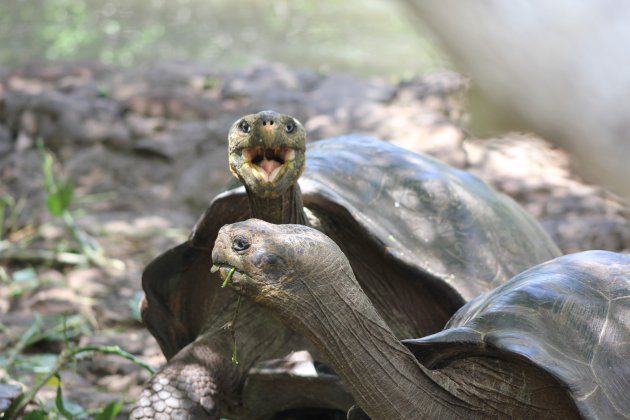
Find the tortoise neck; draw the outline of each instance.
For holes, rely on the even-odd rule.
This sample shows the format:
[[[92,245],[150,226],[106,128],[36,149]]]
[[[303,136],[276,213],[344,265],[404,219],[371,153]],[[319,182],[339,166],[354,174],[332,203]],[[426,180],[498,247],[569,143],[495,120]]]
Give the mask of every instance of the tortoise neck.
[[[258,196],[252,192],[246,187],[252,217],[276,224],[298,224],[307,225],[306,218],[304,211],[301,190],[297,183],[292,186],[281,196],[272,198],[263,198]]]
[[[341,376],[359,405],[373,419],[443,418],[466,417],[465,403],[437,384],[430,372],[419,364],[413,355],[400,342],[379,315],[356,281],[349,267],[339,267],[327,273],[314,273],[312,278],[304,278],[303,283],[308,295],[278,305],[280,315],[311,340],[316,347],[324,354],[333,369]],[[323,286],[321,281],[324,276],[335,280]],[[340,280],[345,276],[352,276],[351,282]]]

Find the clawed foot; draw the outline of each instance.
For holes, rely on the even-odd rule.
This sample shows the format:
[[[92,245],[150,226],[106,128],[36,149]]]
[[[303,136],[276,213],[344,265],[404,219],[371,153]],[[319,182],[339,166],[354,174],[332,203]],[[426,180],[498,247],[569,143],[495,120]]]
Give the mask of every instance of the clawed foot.
[[[207,374],[200,370],[195,370],[193,366],[188,366],[176,375],[169,375],[168,371],[159,372],[144,389],[131,413],[130,418],[138,420],[158,419],[219,419],[219,408],[213,396],[215,390]]]

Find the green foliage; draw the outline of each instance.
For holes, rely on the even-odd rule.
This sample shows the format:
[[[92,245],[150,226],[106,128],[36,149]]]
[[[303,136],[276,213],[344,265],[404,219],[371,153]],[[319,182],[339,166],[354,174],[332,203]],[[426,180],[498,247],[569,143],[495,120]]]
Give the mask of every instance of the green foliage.
[[[37,410],[32,412],[31,412],[24,416],[23,415],[23,420],[46,420],[47,418],[46,412],[43,410]]]
[[[22,198],[16,200],[9,194],[0,195],[0,242],[4,239],[6,235],[14,231],[19,230],[18,225],[18,217],[26,205],[26,200]]]
[[[219,79],[215,77],[206,76],[205,78],[204,76],[202,87],[204,90],[208,90],[212,89],[218,85],[219,81]]]
[[[95,416],[95,420],[114,420],[122,408],[122,403],[119,401],[114,401],[106,406],[102,411]]]
[[[98,97],[103,98],[107,98],[111,97],[111,92],[109,88],[103,86],[99,86],[98,88],[97,95]]]
[[[237,302],[235,311],[232,319],[230,323],[230,328],[232,335],[233,347],[232,345],[231,363],[238,365],[239,363],[237,357],[237,345],[235,331],[235,325],[238,314],[240,308],[242,296],[239,295]]]
[[[114,354],[129,360],[153,374],[157,371],[141,359],[121,349],[117,346],[88,346],[78,347],[68,341],[71,333],[64,329],[63,334],[67,347],[57,356],[49,354],[17,357],[20,352],[35,342],[35,338],[43,338],[39,333],[41,329],[41,319],[36,319],[37,327],[29,329],[15,346],[10,355],[4,359],[0,358],[0,367],[9,370],[14,364],[22,368],[28,368],[35,373],[39,372],[35,377],[35,384],[29,392],[14,402],[2,418],[13,419],[19,415],[29,402],[33,400],[40,389],[46,385],[52,385],[58,387],[54,405],[38,410],[31,414],[35,419],[46,418],[48,413],[58,414],[68,419],[79,419],[91,417],[98,419],[114,419],[122,407],[122,403],[118,401],[113,402],[100,410],[90,413],[82,407],[65,399],[63,395],[63,385],[59,376],[60,372],[77,359],[78,355],[83,353],[98,352],[109,354]],[[43,337],[54,338],[55,334],[45,330]],[[65,321],[64,326],[69,325]]]
[[[221,286],[221,288],[225,288],[229,282],[232,276],[235,271],[235,267],[232,267],[228,273]]]
[[[124,262],[111,259],[106,257],[100,245],[77,225],[71,209],[74,197],[72,185],[67,181],[57,176],[55,172],[53,155],[45,149],[43,140],[40,138],[37,142],[37,148],[40,156],[44,181],[44,187],[47,194],[47,208],[50,214],[63,220],[73,237],[79,245],[82,253],[88,261],[98,266],[120,269],[124,269]]]
[[[129,66],[133,64],[137,56],[142,54],[142,52],[148,49],[158,41],[164,34],[165,28],[161,25],[154,24],[140,30],[134,38],[121,49],[107,49],[100,54],[100,60],[105,63],[114,65]]]
[[[447,64],[428,36],[420,34],[423,28],[408,21],[396,3],[383,0],[276,0],[272,2],[220,0],[155,0],[150,2],[122,0],[31,0],[9,1],[0,1],[0,64],[17,65],[41,60],[70,61],[96,60],[108,64],[128,66],[165,61],[186,60],[209,63],[218,70],[228,70],[277,61],[298,67],[309,67],[318,71],[349,71],[372,75],[397,76],[408,73],[418,74]]]
[[[70,184],[63,180],[58,180],[55,176],[53,167],[54,163],[52,155],[44,149],[43,141],[39,138],[37,145],[41,160],[44,177],[44,184],[47,195],[47,208],[51,214],[58,217],[62,216],[65,212],[69,211],[73,196],[73,188]]]
[[[5,217],[8,209],[14,207],[16,203],[12,196],[8,194],[4,194],[0,196],[0,240],[2,240],[4,235],[5,229]]]
[[[65,211],[69,208],[72,201],[73,193],[73,188],[69,185],[63,184],[59,185],[55,191],[50,193],[47,200],[47,207],[50,213],[55,216],[62,216]]]
[[[48,45],[46,52],[46,57],[53,60],[66,59],[70,59],[78,55],[81,50],[90,46],[98,39],[98,34],[92,26],[93,13],[88,8],[88,4],[82,0],[48,0],[44,2],[44,13],[53,24],[43,26],[41,31],[41,35]]]
[[[71,413],[65,406],[63,397],[61,380],[57,374],[58,383],[57,386],[57,390],[55,402],[55,405],[59,413],[67,419],[72,420],[75,418],[75,414]]]

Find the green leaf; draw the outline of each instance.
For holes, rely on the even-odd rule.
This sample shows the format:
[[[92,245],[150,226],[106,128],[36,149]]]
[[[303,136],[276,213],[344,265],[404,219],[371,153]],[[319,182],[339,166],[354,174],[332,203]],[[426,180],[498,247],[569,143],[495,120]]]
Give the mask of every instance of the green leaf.
[[[45,411],[41,410],[37,410],[26,414],[23,418],[23,420],[46,420],[47,418]]]
[[[45,181],[45,185],[46,189],[49,193],[53,190],[54,186],[53,160],[50,154],[44,151],[43,158],[43,169]]]
[[[46,383],[46,385],[50,386],[59,387],[61,386],[61,381],[59,377],[57,376],[52,376]],[[44,376],[45,374],[41,373],[43,374],[39,374],[35,377],[39,376],[40,378]]]
[[[203,86],[202,86],[204,90],[209,90],[215,87],[219,82],[218,78],[207,76],[203,78]]]
[[[71,203],[73,196],[73,190],[71,186],[67,184],[60,184],[54,192],[49,194],[47,201],[47,206],[50,213],[55,216],[61,216],[69,207]]]
[[[63,209],[62,204],[60,199],[57,195],[53,193],[53,194],[49,195],[47,199],[47,207],[50,213],[55,216],[61,216],[63,213]]]
[[[107,98],[111,97],[111,92],[108,88],[103,86],[99,86],[97,92],[97,96],[100,98]]]
[[[55,403],[56,407],[60,414],[70,420],[73,420],[74,418],[73,414],[69,412],[66,408],[64,404],[62,392],[62,385],[60,380],[57,387],[57,393]]]
[[[55,188],[55,181],[53,169],[53,159],[51,154],[45,149],[44,142],[42,138],[38,138],[36,143],[37,147],[40,157],[44,176],[45,188],[47,193],[51,193]]]
[[[95,420],[114,420],[119,412],[121,411],[122,407],[122,402],[118,401],[113,401],[104,408],[101,412],[96,415]]]

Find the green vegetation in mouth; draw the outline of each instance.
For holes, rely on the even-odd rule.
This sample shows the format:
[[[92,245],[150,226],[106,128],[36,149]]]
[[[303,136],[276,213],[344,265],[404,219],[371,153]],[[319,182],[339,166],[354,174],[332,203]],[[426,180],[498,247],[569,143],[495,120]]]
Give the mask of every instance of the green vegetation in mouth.
[[[235,271],[235,269],[236,268],[232,267],[222,284],[221,287],[221,288],[225,288],[227,285],[232,276]]]
[[[237,348],[235,332],[235,323],[237,318],[241,303],[241,296],[239,295],[233,317],[230,323],[232,328],[231,329],[233,345],[232,353],[231,358],[231,362],[236,365],[240,364],[237,359]],[[232,268],[233,273],[234,268]]]
[[[239,294],[237,301],[233,317],[223,328],[229,331],[231,335],[232,339],[232,349],[231,362],[236,365],[238,365],[237,354],[237,349],[235,332],[235,328],[234,328],[240,307],[241,303],[241,297]],[[231,267],[229,272],[222,284],[220,288],[225,288],[232,277],[235,271],[235,267]],[[219,270],[219,265],[213,265],[211,269],[213,273]]]

